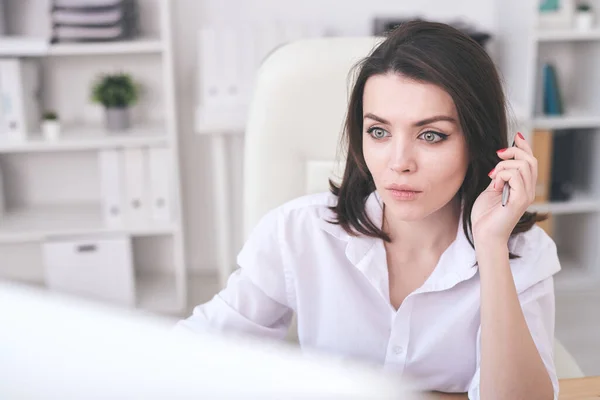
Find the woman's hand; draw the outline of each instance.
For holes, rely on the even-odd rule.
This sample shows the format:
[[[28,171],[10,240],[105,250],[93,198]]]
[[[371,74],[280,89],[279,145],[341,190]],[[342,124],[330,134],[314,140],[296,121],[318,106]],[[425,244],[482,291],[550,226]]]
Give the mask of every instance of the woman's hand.
[[[489,174],[491,180],[490,184],[477,198],[472,209],[471,218],[475,247],[479,243],[490,241],[494,242],[507,243],[511,233],[521,217],[534,200],[537,175],[537,160],[533,155],[531,148],[522,135],[518,133],[515,139],[515,147],[498,150],[498,156],[502,159]],[[510,189],[508,202],[504,208],[501,203],[504,182],[508,182]]]

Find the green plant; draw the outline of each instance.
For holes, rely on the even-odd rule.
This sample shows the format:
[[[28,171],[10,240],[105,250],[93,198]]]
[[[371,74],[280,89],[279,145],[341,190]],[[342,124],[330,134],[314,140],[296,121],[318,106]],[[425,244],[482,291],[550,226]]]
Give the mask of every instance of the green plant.
[[[140,89],[138,84],[134,82],[131,76],[126,73],[117,73],[113,74],[104,74],[97,79],[93,86],[92,93],[92,101],[101,104],[107,108],[124,108],[135,104],[138,99]]]
[[[58,116],[56,112],[52,111],[47,111],[43,113],[42,118],[44,120],[58,120]]]
[[[591,8],[589,4],[585,2],[581,2],[579,3],[578,3],[576,8],[578,12],[587,12],[591,10]]]

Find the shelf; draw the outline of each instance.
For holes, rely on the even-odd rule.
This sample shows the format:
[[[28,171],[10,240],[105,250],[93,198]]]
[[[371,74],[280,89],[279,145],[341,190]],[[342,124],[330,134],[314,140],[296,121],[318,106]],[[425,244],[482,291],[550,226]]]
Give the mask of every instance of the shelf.
[[[47,38],[37,38],[22,36],[0,36],[0,57],[32,57],[43,56],[48,53],[49,45]]]
[[[132,40],[114,41],[110,42],[64,43],[50,44],[48,38],[40,38],[21,36],[6,36],[0,38],[0,57],[28,57],[61,56],[100,55],[123,54],[146,54],[161,53],[164,48],[164,44],[162,40],[155,38],[141,38]]]
[[[570,200],[561,202],[537,203],[532,204],[529,209],[530,211],[534,211],[542,213],[550,213],[554,215],[583,213],[600,211],[600,200],[597,199],[591,196],[580,193],[574,193],[573,197]]]
[[[17,243],[41,241],[50,236],[60,236],[111,233],[123,233],[135,236],[146,236],[171,234],[176,231],[177,227],[175,223],[148,224],[115,228],[105,226],[103,222],[100,204],[74,204],[71,205],[27,207],[7,211],[4,216],[0,218],[0,243]]]
[[[126,131],[118,133],[111,133],[98,126],[81,126],[65,127],[61,137],[55,141],[48,141],[43,138],[40,133],[34,133],[26,140],[8,140],[0,141],[0,153],[19,153],[94,150],[109,148],[119,148],[149,146],[159,146],[168,144],[168,138],[165,133],[164,124],[135,126]]]
[[[536,39],[541,42],[548,42],[571,41],[589,41],[600,40],[600,29],[595,29],[587,31],[579,31],[572,29],[547,29],[543,30],[536,31]]]
[[[571,112],[560,116],[538,116],[533,119],[533,124],[534,128],[555,130],[558,129],[568,129],[591,128],[595,128],[600,127],[600,114],[594,115],[590,113],[586,114],[581,112]]]
[[[48,56],[68,56],[91,55],[129,54],[159,53],[163,51],[164,45],[160,39],[152,38],[141,38],[139,39],[109,42],[75,43],[64,43],[50,44],[48,52]]]

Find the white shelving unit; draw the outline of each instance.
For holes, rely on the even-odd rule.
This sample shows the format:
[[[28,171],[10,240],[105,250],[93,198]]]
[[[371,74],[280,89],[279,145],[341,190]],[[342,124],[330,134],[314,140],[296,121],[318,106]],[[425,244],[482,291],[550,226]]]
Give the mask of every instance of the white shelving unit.
[[[518,129],[529,139],[534,129],[547,129],[559,134],[571,135],[577,149],[574,184],[576,191],[569,201],[532,205],[531,210],[552,214],[554,222],[553,236],[558,248],[562,271],[557,274],[555,284],[558,291],[600,290],[600,266],[598,262],[600,254],[600,161],[600,95],[597,89],[600,82],[600,26],[589,31],[580,31],[566,27],[549,28],[540,26],[537,2],[528,3],[526,8],[518,0],[511,0],[498,8],[499,30],[503,32],[499,66],[505,81],[509,100],[513,108],[519,110],[519,123],[510,129]],[[541,112],[542,96],[542,64],[550,61],[556,66],[565,112],[560,116],[546,116]],[[593,0],[593,9],[600,10],[600,1]]]
[[[106,227],[103,221],[100,204],[73,204],[66,205],[37,206],[12,209],[4,216],[0,228],[0,243],[16,243],[40,241],[48,237],[98,234],[109,233],[125,233],[134,236],[172,235],[178,231],[177,223],[154,223],[131,225],[122,228]]]
[[[122,233],[129,235],[133,243],[137,303],[139,307],[152,312],[179,314],[187,309],[187,295],[179,163],[178,130],[176,115],[172,33],[172,2],[168,0],[138,0],[142,34],[139,39],[104,43],[71,43],[49,44],[46,38],[28,34],[28,29],[36,33],[36,25],[47,23],[49,16],[41,13],[39,4],[9,0],[8,11],[17,14],[8,16],[16,21],[30,21],[30,25],[19,23],[15,36],[0,40],[0,57],[35,57],[42,65],[43,86],[42,106],[58,112],[63,125],[63,132],[57,141],[45,141],[39,132],[29,132],[26,140],[0,141],[0,166],[4,174],[7,211],[0,218],[0,259],[11,260],[13,266],[0,268],[0,280],[3,272],[11,279],[43,284],[41,257],[34,256],[44,240],[64,236]],[[168,148],[172,183],[172,220],[168,222],[153,222],[115,227],[106,226],[102,215],[97,162],[98,151],[104,149],[147,148],[153,147]],[[125,133],[109,133],[104,129],[100,107],[91,104],[89,98],[92,82],[100,73],[126,70],[145,87],[139,103],[132,110],[132,128]],[[19,269],[27,272],[19,276]]]
[[[535,116],[533,120],[533,124],[536,128],[556,130],[561,129],[575,129],[596,128],[600,128],[600,115],[596,115],[574,110],[576,111],[569,111],[563,115],[559,116]]]
[[[572,41],[591,41],[600,40],[600,29],[596,29],[589,31],[579,31],[572,29],[542,29],[535,32],[537,42],[549,42]]]
[[[158,38],[141,38],[141,39],[122,41],[117,42],[97,43],[93,46],[77,43],[73,44],[69,43],[61,43],[49,45],[48,56],[71,56],[94,55],[140,54],[146,53],[151,54],[155,53],[158,54],[165,50],[165,45],[164,41]]]
[[[27,141],[0,141],[0,153],[21,153],[77,151],[96,150],[112,148],[122,148],[146,146],[167,146],[171,144],[171,140],[165,133],[165,125],[157,124],[137,125],[123,135],[109,134],[102,126],[89,126],[83,125],[67,127],[63,127],[60,138],[55,141],[46,141],[39,132],[32,132]]]

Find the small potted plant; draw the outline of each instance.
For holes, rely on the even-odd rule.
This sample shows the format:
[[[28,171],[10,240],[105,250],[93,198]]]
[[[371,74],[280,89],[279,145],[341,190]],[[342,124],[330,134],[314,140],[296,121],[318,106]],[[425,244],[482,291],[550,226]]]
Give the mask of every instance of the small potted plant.
[[[42,132],[43,137],[47,140],[53,141],[59,139],[61,129],[60,124],[57,113],[53,111],[47,111],[43,113],[41,126]]]
[[[93,86],[92,93],[92,101],[103,105],[105,109],[106,123],[106,128],[110,131],[120,131],[127,130],[130,126],[130,114],[129,109],[137,102],[139,94],[139,86],[128,73],[115,73],[113,74],[105,74],[99,77]]]
[[[594,23],[594,16],[590,5],[586,2],[581,2],[577,3],[576,7],[575,20],[575,26],[577,30],[583,31],[588,30],[592,28]]]

